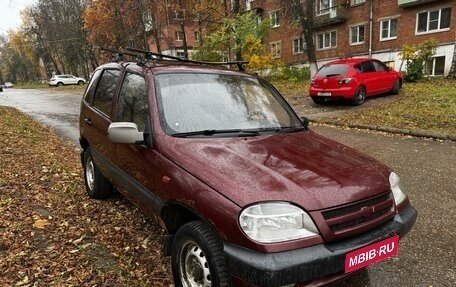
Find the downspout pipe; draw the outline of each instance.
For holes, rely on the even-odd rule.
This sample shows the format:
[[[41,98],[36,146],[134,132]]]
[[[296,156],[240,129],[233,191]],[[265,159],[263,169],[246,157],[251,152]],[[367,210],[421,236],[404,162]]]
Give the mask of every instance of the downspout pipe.
[[[369,49],[368,53],[369,57],[372,57],[372,48],[373,30],[373,6],[374,0],[372,0],[371,2],[370,0],[370,5],[369,22]]]

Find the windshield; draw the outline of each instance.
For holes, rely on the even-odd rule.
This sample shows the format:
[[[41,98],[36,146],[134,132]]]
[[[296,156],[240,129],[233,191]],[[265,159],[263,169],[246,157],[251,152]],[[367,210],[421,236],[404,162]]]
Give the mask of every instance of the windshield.
[[[231,131],[258,131],[294,127],[302,127],[302,123],[281,97],[268,85],[253,77],[243,76],[200,73],[174,73],[156,75],[156,85],[160,114],[161,123],[166,133],[172,135],[204,131],[203,135],[209,135]]]
[[[328,64],[330,65],[325,65],[321,67],[321,69],[317,72],[316,76],[323,77],[329,77],[334,76],[343,75],[347,72],[348,66],[349,65],[343,64]]]

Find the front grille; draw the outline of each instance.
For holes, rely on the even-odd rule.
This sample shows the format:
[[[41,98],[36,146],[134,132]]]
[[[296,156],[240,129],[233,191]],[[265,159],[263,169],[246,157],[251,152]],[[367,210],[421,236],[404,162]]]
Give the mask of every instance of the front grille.
[[[349,229],[352,230],[358,226],[386,218],[392,217],[394,214],[394,201],[390,192],[389,192],[352,204],[346,205],[325,211],[322,214],[329,228],[329,230],[335,234],[342,232]]]

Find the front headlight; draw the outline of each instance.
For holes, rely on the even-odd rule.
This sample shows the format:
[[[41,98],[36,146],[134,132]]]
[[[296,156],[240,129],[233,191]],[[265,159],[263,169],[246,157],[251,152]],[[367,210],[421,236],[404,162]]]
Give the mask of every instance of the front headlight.
[[[389,175],[389,180],[391,188],[395,202],[396,206],[400,205],[407,197],[407,195],[401,190],[400,183],[400,179],[398,175],[394,172],[391,172],[390,177]]]
[[[242,229],[247,235],[251,239],[259,242],[266,243],[280,242],[290,240],[314,236],[319,234],[317,229],[310,216],[305,211],[298,207],[285,202],[269,202],[256,204],[248,207],[242,211],[239,217],[239,222]]]

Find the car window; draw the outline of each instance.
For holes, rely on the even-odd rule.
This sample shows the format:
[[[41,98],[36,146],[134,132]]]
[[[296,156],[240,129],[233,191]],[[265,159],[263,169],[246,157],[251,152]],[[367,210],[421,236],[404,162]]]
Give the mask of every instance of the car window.
[[[111,114],[112,100],[115,92],[117,80],[120,74],[120,70],[104,70],[102,75],[97,86],[94,96],[93,105],[94,107],[108,116]]]
[[[375,69],[375,71],[379,72],[383,72],[388,70],[386,66],[382,63],[377,61],[372,61],[372,63]]]
[[[258,79],[250,77],[214,74],[207,74],[183,73],[179,74],[178,73],[156,75],[156,86],[158,98],[161,124],[168,134],[208,130],[261,129],[302,126],[295,113],[285,104],[280,96],[271,88]]]
[[[371,61],[367,61],[362,63],[361,64],[361,72],[366,73],[370,72],[374,72],[375,71],[372,65]]]
[[[316,75],[322,77],[328,77],[332,76],[343,75],[347,72],[348,68],[348,65],[344,64],[328,64],[330,65],[325,65],[320,68]]]
[[[148,107],[145,80],[142,76],[130,73],[127,73],[123,81],[116,109],[115,121],[122,122],[133,122],[137,124],[139,131],[144,131],[148,117]]]
[[[87,87],[86,92],[84,96],[84,101],[85,101],[90,104],[92,104],[95,91],[99,78],[102,72],[102,70],[96,70],[92,76],[92,78],[90,82],[89,81],[89,86]]]

